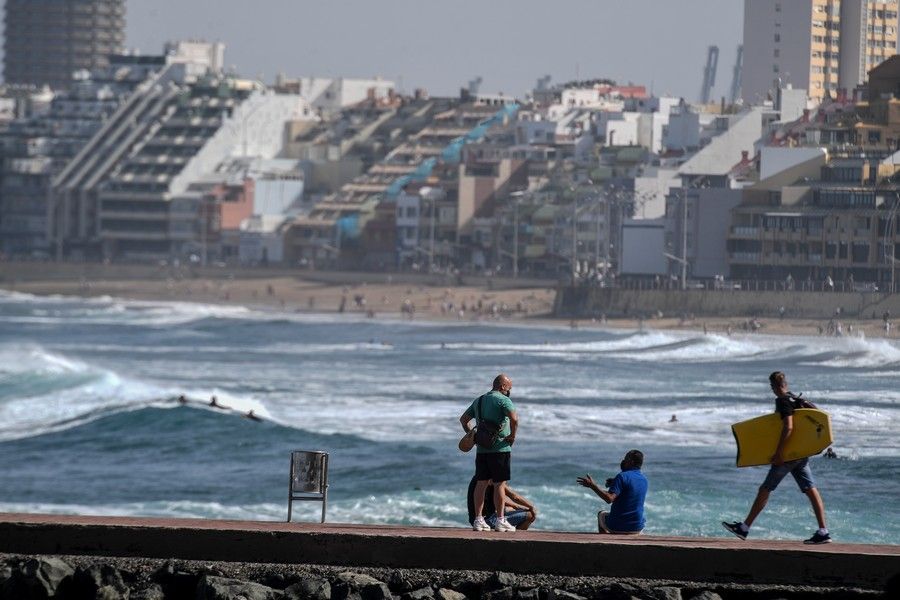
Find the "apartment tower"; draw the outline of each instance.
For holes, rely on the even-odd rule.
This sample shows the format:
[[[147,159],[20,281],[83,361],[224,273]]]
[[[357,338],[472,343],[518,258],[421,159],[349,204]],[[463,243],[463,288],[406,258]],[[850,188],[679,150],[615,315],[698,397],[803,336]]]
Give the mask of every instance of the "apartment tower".
[[[52,88],[64,90],[71,85],[73,73],[78,70],[102,68],[108,65],[108,55],[121,52],[123,47],[125,20],[125,0],[6,0],[5,8],[4,78],[7,83],[21,84],[48,85]]]
[[[780,83],[807,90],[811,99],[820,100],[827,94],[833,95],[839,88],[852,89],[864,81],[868,71],[886,58],[896,53],[898,37],[898,1],[842,0],[745,0],[744,31],[744,58],[742,84],[742,97],[746,103],[757,104],[773,96]]]

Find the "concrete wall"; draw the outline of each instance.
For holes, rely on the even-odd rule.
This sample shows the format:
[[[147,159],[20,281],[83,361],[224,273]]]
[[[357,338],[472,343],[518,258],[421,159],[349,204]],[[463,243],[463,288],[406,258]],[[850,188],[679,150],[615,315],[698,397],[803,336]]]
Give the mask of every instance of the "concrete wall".
[[[871,318],[873,310],[878,318],[888,309],[892,315],[900,314],[900,295],[828,292],[780,292],[681,290],[632,290],[601,288],[565,288],[558,293],[555,310],[557,317],[591,317],[604,313],[611,317],[649,315],[660,311],[669,316],[691,313],[698,316],[743,317],[776,317],[780,307],[785,306],[787,317],[828,319],[834,315],[837,308],[847,317]]]

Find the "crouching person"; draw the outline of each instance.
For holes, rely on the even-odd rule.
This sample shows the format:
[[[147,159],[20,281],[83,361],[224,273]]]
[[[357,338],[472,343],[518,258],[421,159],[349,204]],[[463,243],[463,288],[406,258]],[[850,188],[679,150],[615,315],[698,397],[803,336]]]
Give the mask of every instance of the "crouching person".
[[[506,497],[505,505],[506,509],[505,514],[507,521],[517,530],[527,530],[537,518],[537,510],[531,502],[516,491],[507,486],[505,491]],[[490,482],[485,493],[484,508],[484,514],[491,515],[485,520],[492,529],[496,522],[496,517],[493,499],[493,482]],[[476,519],[474,500],[474,493],[477,482],[477,476],[473,476],[468,487],[467,502],[470,526]]]
[[[592,490],[603,500],[611,504],[610,510],[598,512],[598,529],[600,534],[640,534],[645,527],[644,504],[648,486],[647,480],[642,473],[643,455],[639,450],[630,450],[620,463],[621,472],[614,477],[606,480],[607,490],[601,489],[589,474],[577,478],[577,483]]]

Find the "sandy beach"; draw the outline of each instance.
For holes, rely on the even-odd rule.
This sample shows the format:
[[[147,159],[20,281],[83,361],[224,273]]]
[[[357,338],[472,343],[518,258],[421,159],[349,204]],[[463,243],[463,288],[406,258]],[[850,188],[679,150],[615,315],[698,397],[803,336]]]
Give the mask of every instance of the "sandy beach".
[[[606,327],[610,328],[702,331],[712,334],[741,334],[754,332],[754,325],[745,317],[697,317],[690,319],[661,316],[645,319],[621,318],[572,320],[552,316],[556,290],[549,287],[494,289],[483,286],[446,286],[403,283],[328,283],[298,276],[274,276],[250,278],[224,278],[97,280],[35,280],[2,283],[0,289],[40,295],[60,295],[80,297],[109,296],[133,300],[211,303],[278,311],[341,314],[379,318],[385,317],[466,322],[519,322],[577,328]],[[828,320],[784,318],[761,318],[755,332],[766,334],[808,336],[828,335]],[[896,327],[887,333],[881,318],[869,319],[845,319],[841,321],[841,335],[897,339]]]

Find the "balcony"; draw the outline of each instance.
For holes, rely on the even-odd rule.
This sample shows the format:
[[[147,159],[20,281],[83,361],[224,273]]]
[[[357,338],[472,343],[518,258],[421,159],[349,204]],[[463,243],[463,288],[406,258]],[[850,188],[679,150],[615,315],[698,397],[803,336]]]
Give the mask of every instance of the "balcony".
[[[731,262],[754,263],[758,263],[760,258],[760,252],[733,252],[731,255]]]
[[[732,235],[735,237],[748,237],[757,238],[759,235],[759,228],[750,226],[733,226],[732,229]]]

